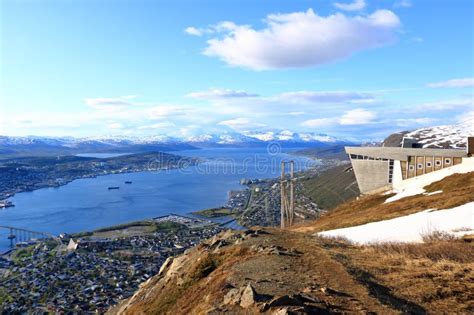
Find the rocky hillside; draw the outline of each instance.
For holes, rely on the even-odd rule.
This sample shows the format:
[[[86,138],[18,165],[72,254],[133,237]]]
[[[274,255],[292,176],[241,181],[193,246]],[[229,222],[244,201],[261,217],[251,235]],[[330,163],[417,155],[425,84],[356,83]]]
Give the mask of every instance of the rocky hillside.
[[[435,233],[426,236],[421,244],[379,243],[367,245],[358,245],[341,238],[336,239],[317,236],[320,231],[357,225],[400,217],[428,209],[447,209],[474,201],[474,172],[452,175],[430,184],[423,193],[385,203],[393,194],[371,195],[342,204],[316,221],[287,230],[255,228],[244,232],[225,232],[178,256],[167,260],[157,275],[141,285],[139,290],[129,299],[108,312],[112,314],[219,314],[223,313],[242,314],[306,314],[379,313],[383,314],[470,313],[474,311],[474,296],[471,284],[474,277],[474,244],[470,235],[460,239],[451,234]]]

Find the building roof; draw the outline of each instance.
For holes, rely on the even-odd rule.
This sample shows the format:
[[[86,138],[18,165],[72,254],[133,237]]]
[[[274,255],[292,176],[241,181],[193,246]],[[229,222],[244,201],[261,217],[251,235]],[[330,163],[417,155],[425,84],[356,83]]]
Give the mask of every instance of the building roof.
[[[456,149],[444,149],[422,148],[412,148],[390,147],[345,147],[346,154],[352,154],[366,156],[373,158],[381,158],[405,161],[408,159],[408,156],[425,156],[448,157],[466,157],[467,155],[466,150]]]

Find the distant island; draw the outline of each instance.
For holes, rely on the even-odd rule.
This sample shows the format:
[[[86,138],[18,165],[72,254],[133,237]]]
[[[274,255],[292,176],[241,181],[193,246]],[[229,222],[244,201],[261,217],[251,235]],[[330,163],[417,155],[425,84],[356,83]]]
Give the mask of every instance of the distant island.
[[[199,161],[199,159],[187,157],[161,152],[148,152],[105,158],[100,158],[73,156],[70,155],[53,157],[49,156],[39,157],[21,157],[2,160],[0,163],[0,172],[1,176],[0,185],[0,201],[20,192],[31,191],[42,188],[49,187],[57,187],[68,183],[76,179],[83,178],[87,178],[104,175],[122,173],[148,171],[154,171],[162,169],[173,169],[196,165]]]

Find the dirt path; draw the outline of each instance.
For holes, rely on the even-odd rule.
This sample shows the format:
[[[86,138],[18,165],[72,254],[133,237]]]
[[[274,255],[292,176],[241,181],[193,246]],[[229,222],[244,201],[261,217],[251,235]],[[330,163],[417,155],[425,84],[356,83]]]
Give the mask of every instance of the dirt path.
[[[397,295],[388,287],[380,282],[371,274],[352,261],[352,256],[347,253],[342,242],[335,246],[310,234],[276,229],[267,229],[232,234],[211,240],[186,254],[177,258],[161,276],[157,276],[141,287],[140,291],[117,312],[125,314],[149,314],[153,313],[168,314],[252,314],[259,313],[274,314],[279,311],[300,314],[365,314],[369,313],[386,314],[425,314],[425,309],[415,303]],[[251,303],[242,307],[243,292],[250,286],[252,291]],[[232,292],[239,292],[236,301]]]
[[[314,299],[315,303],[304,303],[305,312],[310,313],[316,312],[322,309],[335,313],[352,312],[374,312],[387,314],[394,313],[400,313],[390,303],[386,303],[371,292],[370,286],[362,283],[350,273],[342,263],[331,257],[330,252],[321,246],[315,237],[307,234],[292,232],[282,232],[278,230],[273,230],[270,235],[250,240],[248,245],[252,248],[259,248],[262,252],[235,264],[229,271],[228,282],[232,287],[241,287],[250,283],[258,294],[268,297],[275,297],[301,295]],[[271,243],[270,248],[277,248],[273,254],[265,254]],[[238,308],[232,308],[232,311],[238,311]],[[301,304],[294,307],[302,307]]]

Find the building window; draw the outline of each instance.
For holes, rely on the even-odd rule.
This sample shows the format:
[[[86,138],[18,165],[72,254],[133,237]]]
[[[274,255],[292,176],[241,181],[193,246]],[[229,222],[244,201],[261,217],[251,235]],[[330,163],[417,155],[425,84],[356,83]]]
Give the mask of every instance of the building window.
[[[432,167],[432,163],[431,162],[427,162],[426,165],[428,167]]]
[[[391,183],[393,182],[393,166],[394,162],[395,161],[391,160],[389,162],[389,172],[388,176],[389,174],[388,182]]]
[[[423,164],[420,163],[416,166],[418,166],[418,169],[422,169],[423,168]]]
[[[451,164],[451,159],[447,158],[445,160],[445,164]]]
[[[409,165],[409,170],[412,171],[415,169],[414,165]]]
[[[437,166],[441,166],[441,162],[442,161],[438,160],[436,161],[435,162],[436,167]]]

